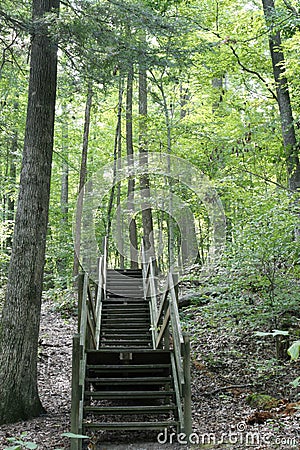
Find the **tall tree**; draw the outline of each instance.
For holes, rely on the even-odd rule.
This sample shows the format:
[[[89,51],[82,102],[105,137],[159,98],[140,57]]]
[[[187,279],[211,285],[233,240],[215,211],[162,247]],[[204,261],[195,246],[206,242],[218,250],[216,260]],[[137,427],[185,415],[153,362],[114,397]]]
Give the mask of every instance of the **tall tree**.
[[[133,140],[133,83],[134,71],[132,63],[128,69],[127,83],[126,96],[126,144],[128,165],[133,171],[134,163]],[[135,208],[134,207],[134,201],[135,183],[134,174],[132,173],[128,180],[128,209],[130,213],[129,226],[129,234],[130,256],[130,266],[134,269],[138,267],[137,232],[136,221],[134,217],[133,218]]]
[[[48,216],[53,145],[54,123],[57,74],[57,47],[51,37],[47,16],[51,12],[58,12],[59,0],[33,0],[32,5],[32,41],[27,116],[23,156],[12,252],[10,263],[6,296],[0,329],[0,383],[1,387],[0,408],[0,423],[11,422],[37,416],[43,411],[37,389],[37,358],[43,274]]]
[[[140,163],[143,166],[148,166],[148,152],[147,133],[146,129],[147,123],[148,103],[147,92],[147,72],[142,62],[140,63],[139,76],[139,141]],[[143,204],[142,205],[142,218],[145,249],[148,253],[147,257],[155,258],[154,240],[153,231],[153,223],[152,210],[150,204],[150,181],[148,172],[140,176],[140,187]]]
[[[82,151],[78,193],[80,194],[83,188],[86,181],[87,173],[87,160],[90,126],[91,113],[93,94],[92,87],[93,86],[89,85],[86,99],[84,127],[83,138]],[[77,278],[79,271],[80,242],[81,238],[81,225],[82,219],[83,201],[83,197],[81,194],[78,199],[78,203],[76,213],[75,236],[74,260],[73,267],[73,277],[75,286],[77,282]]]
[[[285,59],[282,49],[282,45],[280,31],[273,29],[272,24],[275,14],[275,4],[274,0],[262,0],[264,13],[267,24],[270,25],[269,44],[272,62],[274,78],[276,84],[277,98],[279,107],[283,140],[286,156],[287,171],[289,188],[293,191],[300,189],[300,171],[299,150],[299,146],[297,143],[292,109],[288,85],[288,83],[285,72]]]

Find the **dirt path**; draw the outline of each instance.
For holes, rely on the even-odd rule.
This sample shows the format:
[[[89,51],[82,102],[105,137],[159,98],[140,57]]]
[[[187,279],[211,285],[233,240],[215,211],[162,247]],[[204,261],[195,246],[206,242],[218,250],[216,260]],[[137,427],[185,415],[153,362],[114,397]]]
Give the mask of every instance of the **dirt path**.
[[[222,449],[244,449],[249,448],[257,450],[272,449],[299,449],[299,432],[300,414],[299,409],[283,413],[285,406],[299,394],[288,385],[300,372],[300,365],[285,363],[275,369],[270,367],[269,374],[265,373],[263,378],[255,365],[259,364],[255,350],[255,342],[246,335],[242,336],[233,332],[231,336],[224,334],[221,329],[206,330],[203,322],[203,331],[196,340],[192,334],[196,331],[191,328],[193,362],[192,367],[192,389],[194,434],[189,437],[161,433],[158,444],[154,435],[152,442],[146,442],[142,437],[133,443],[133,435],[120,437],[117,442],[97,445],[97,449],[106,450],[157,450],[201,448]],[[0,427],[0,450],[4,449],[8,443],[6,438],[19,436],[23,432],[27,433],[25,440],[35,442],[40,450],[69,449],[69,440],[60,436],[69,429],[72,337],[76,327],[76,318],[63,319],[60,313],[54,310],[53,305],[48,300],[43,306],[40,341],[39,364],[39,382],[40,396],[48,414],[34,420]],[[262,424],[254,423],[250,425],[248,418],[259,412],[247,404],[246,399],[249,394],[256,391],[271,394],[282,400],[282,404],[272,412],[272,418]],[[201,327],[201,313],[194,315],[192,321]],[[267,357],[260,352],[259,356],[262,364]]]

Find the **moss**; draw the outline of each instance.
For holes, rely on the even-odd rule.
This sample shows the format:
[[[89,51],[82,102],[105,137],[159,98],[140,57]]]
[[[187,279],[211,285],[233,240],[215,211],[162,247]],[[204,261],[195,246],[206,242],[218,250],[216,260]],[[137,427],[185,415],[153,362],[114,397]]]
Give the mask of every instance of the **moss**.
[[[252,393],[246,398],[246,402],[253,408],[255,408],[261,410],[269,410],[273,408],[278,407],[280,403],[281,405],[281,400],[279,400],[269,395],[257,393]]]

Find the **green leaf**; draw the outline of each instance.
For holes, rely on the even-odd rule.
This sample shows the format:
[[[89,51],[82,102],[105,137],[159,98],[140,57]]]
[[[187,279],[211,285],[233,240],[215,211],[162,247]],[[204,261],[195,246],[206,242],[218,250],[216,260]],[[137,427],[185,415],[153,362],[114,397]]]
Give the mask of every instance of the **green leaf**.
[[[24,444],[27,449],[34,450],[38,448],[38,445],[32,442],[26,442],[28,443]]]
[[[15,446],[5,447],[4,450],[22,450],[20,445]]]
[[[75,434],[70,432],[65,432],[67,433],[64,433],[60,436],[67,437],[77,439],[81,439],[88,438],[89,440],[89,436],[79,434]]]
[[[292,360],[297,360],[299,358],[300,348],[300,341],[295,341],[289,348],[287,351],[288,355],[290,356]]]
[[[272,336],[273,334],[274,338],[275,336],[280,335],[286,336],[289,335],[289,331],[279,330],[273,330]]]
[[[300,384],[300,377],[298,377],[291,382],[289,383],[295,388],[297,388]]]
[[[258,331],[254,333],[255,336],[262,337],[269,336],[273,334],[269,332],[262,332]]]
[[[272,336],[274,337],[280,335],[286,336],[290,334],[289,333],[288,331],[280,330],[273,330],[273,332],[262,332],[258,331],[254,333],[254,335],[259,337]]]

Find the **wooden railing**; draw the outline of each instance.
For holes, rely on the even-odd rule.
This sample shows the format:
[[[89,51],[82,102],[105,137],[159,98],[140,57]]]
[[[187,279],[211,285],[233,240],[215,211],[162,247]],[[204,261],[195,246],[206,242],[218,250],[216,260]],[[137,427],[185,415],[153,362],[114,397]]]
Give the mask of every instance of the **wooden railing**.
[[[146,261],[146,255],[143,244],[141,250],[144,290],[144,297],[149,300],[151,321],[152,340],[154,349],[162,348],[171,351],[172,372],[176,396],[176,402],[178,410],[178,416],[181,426],[181,430],[187,435],[192,434],[191,401],[190,355],[190,344],[188,334],[182,332],[179,315],[178,306],[178,277],[176,274],[168,273],[165,287],[162,294],[158,295],[157,280],[155,273],[155,264],[153,260]]]
[[[73,336],[72,369],[72,395],[71,418],[71,432],[77,435],[82,435],[82,422],[84,390],[84,385],[86,366],[86,350],[93,349],[99,349],[100,341],[102,302],[105,298],[106,286],[107,254],[107,240],[105,237],[103,256],[99,257],[98,268],[98,278],[97,283],[93,282],[86,273],[79,274],[78,285],[78,333]],[[71,450],[81,450],[82,446],[82,440],[74,438],[71,441]]]

